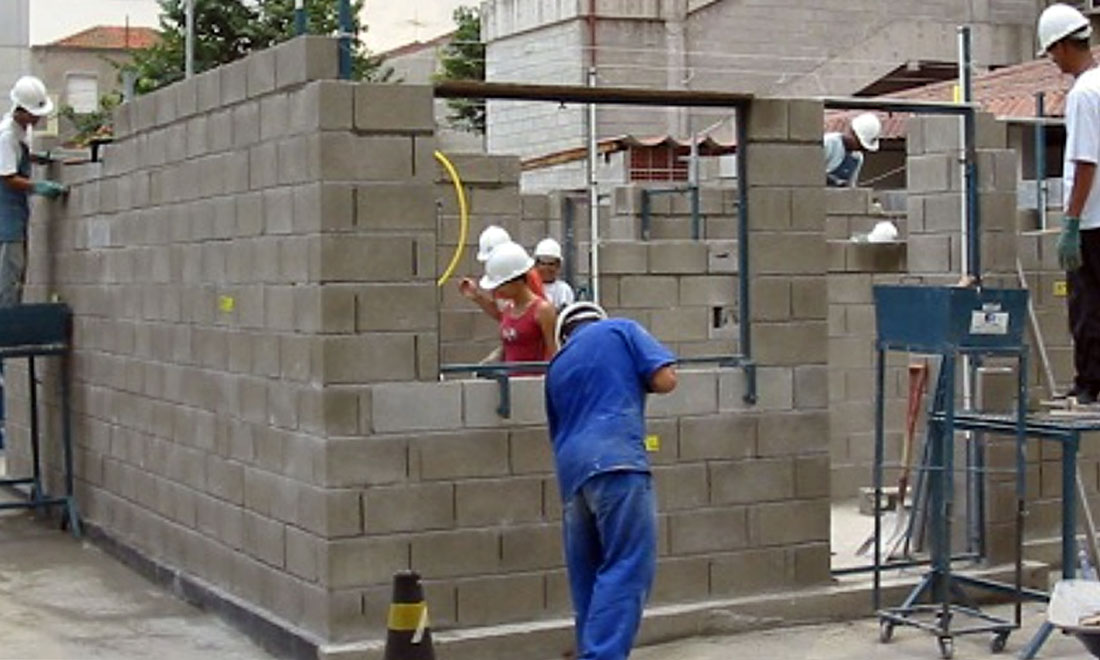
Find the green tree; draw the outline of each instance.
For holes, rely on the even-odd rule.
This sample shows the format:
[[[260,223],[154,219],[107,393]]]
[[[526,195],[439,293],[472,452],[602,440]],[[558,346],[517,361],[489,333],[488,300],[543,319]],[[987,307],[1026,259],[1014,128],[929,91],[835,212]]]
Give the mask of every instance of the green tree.
[[[114,92],[101,96],[97,110],[86,113],[78,113],[70,105],[63,105],[58,112],[61,117],[71,123],[75,131],[74,135],[68,142],[76,146],[87,146],[93,139],[110,137],[114,132],[111,123],[114,109],[122,102],[122,94]]]
[[[195,0],[195,71],[200,72],[234,61],[253,51],[269,47],[294,35],[294,0]],[[135,91],[145,93],[180,80],[184,77],[184,64],[186,19],[184,0],[158,0],[161,7],[160,39],[154,46],[136,52],[131,67],[135,74]],[[337,33],[339,0],[307,0],[310,34],[333,34]],[[356,79],[381,81],[389,78],[392,70],[384,67],[381,59],[370,55],[359,40],[353,40],[353,75]],[[352,0],[353,33],[359,35],[366,30],[359,18],[364,0]]]
[[[443,49],[441,61],[441,72],[435,77],[439,80],[476,80],[480,81],[485,79],[485,45],[481,40],[481,27],[480,14],[475,7],[461,6],[454,11],[453,16],[456,26],[456,30],[450,42]],[[448,99],[448,106],[452,112],[447,116],[453,126],[481,134],[485,133],[486,117],[485,101],[481,99]]]

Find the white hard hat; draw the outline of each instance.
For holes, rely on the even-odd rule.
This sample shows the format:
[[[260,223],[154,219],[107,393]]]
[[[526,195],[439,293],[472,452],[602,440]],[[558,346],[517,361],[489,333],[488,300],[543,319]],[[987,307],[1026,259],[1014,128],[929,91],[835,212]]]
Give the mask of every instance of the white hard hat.
[[[862,113],[854,118],[851,123],[851,127],[861,145],[867,150],[873,152],[879,150],[879,138],[881,131],[881,123],[878,117],[872,113]]]
[[[10,97],[14,106],[21,108],[38,117],[47,115],[53,111],[53,104],[47,94],[46,88],[41,80],[33,76],[24,76],[17,80],[10,92]]]
[[[1039,44],[1038,56],[1042,56],[1055,44],[1065,38],[1072,36],[1082,39],[1088,39],[1091,34],[1091,26],[1089,21],[1080,11],[1068,5],[1059,3],[1047,7],[1040,16],[1037,29],[1037,37]]]
[[[495,225],[490,225],[483,230],[479,237],[479,249],[476,257],[479,262],[487,262],[494,248],[500,245],[511,241],[509,233],[502,227]]]
[[[882,220],[876,223],[872,230],[867,236],[867,241],[873,243],[887,243],[894,242],[898,236],[898,231],[895,225],[890,220]]]
[[[596,303],[585,301],[581,301],[569,305],[562,310],[557,317],[555,329],[555,337],[559,346],[563,343],[563,333],[567,328],[567,326],[583,320],[603,320],[608,318],[606,312]]]
[[[544,257],[562,260],[562,251],[559,242],[552,238],[548,237],[540,241],[537,245],[534,252],[534,257]]]
[[[509,241],[499,245],[493,249],[485,267],[485,273],[479,283],[481,288],[488,290],[494,289],[505,283],[523,275],[534,266],[534,261],[521,245]]]

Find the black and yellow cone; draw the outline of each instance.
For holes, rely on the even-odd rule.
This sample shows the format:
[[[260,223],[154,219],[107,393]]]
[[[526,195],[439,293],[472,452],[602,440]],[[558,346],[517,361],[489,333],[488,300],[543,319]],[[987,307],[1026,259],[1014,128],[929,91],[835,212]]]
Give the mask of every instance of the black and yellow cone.
[[[435,660],[427,610],[419,575],[411,571],[403,571],[394,575],[393,595],[388,616],[387,637],[384,660]]]

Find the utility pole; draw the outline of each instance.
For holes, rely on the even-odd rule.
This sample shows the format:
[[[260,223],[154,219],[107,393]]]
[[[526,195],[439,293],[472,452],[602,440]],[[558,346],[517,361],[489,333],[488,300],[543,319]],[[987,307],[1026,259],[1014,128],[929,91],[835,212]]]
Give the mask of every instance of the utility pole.
[[[306,14],[304,0],[295,0],[295,8],[294,12],[295,20],[295,26],[296,34],[299,36],[306,34],[308,27]]]
[[[194,6],[195,0],[185,0],[185,78],[191,78],[194,74]]]
[[[350,79],[352,66],[351,53],[352,23],[351,4],[350,0],[340,0],[339,7],[339,40],[338,44],[339,60],[339,77],[345,80]]]

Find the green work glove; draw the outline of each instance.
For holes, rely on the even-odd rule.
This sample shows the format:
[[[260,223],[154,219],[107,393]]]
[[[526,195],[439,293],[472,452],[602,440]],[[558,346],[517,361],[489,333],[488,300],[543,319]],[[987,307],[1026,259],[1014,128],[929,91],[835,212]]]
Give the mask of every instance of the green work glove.
[[[1059,265],[1063,270],[1070,272],[1079,268],[1082,263],[1079,227],[1081,218],[1073,217],[1064,217],[1062,221],[1062,231],[1057,242],[1057,252]]]
[[[67,187],[54,181],[43,180],[33,182],[32,187],[32,193],[38,195],[51,199],[54,199],[62,195],[67,193]]]

